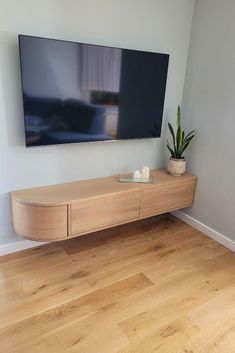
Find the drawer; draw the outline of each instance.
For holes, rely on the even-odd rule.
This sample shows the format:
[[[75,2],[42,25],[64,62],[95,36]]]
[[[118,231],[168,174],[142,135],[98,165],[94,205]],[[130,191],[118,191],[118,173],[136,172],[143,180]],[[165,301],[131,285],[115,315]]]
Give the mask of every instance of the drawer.
[[[63,239],[67,239],[67,205],[57,206],[40,206],[26,205],[16,201],[12,199],[12,204],[13,224],[15,231],[22,236],[31,240],[50,241]]]
[[[142,191],[142,199],[140,213],[140,217],[143,218],[150,216],[156,215],[186,207],[192,206],[196,184],[196,180],[190,180],[182,182],[173,182],[170,184],[166,183],[165,185],[156,185],[147,189]]]
[[[107,195],[74,202],[71,205],[70,217],[71,225],[71,235],[78,235],[106,228],[112,226],[128,222],[139,218],[139,213],[141,196],[141,191],[136,191],[134,192],[125,192]]]

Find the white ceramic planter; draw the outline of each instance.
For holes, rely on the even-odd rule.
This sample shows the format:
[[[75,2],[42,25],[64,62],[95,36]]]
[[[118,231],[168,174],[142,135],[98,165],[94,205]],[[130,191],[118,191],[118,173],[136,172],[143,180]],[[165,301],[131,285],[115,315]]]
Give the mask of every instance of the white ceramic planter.
[[[167,169],[170,175],[175,176],[181,176],[185,173],[186,169],[186,160],[184,159],[178,159],[170,158],[170,160],[168,162]]]

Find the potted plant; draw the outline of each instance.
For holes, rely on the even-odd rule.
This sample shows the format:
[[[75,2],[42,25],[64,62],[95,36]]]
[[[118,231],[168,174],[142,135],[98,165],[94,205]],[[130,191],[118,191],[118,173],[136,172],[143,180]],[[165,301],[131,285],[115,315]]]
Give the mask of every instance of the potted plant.
[[[167,147],[171,154],[171,157],[168,163],[167,168],[168,171],[170,175],[176,176],[180,176],[184,174],[186,170],[186,161],[183,155],[185,151],[194,137],[195,135],[194,134],[195,130],[192,131],[187,134],[185,132],[182,128],[181,125],[181,111],[180,106],[178,106],[177,111],[177,121],[176,132],[174,132],[174,130],[171,124],[169,122],[168,125],[172,138],[172,144],[170,144],[167,140]]]

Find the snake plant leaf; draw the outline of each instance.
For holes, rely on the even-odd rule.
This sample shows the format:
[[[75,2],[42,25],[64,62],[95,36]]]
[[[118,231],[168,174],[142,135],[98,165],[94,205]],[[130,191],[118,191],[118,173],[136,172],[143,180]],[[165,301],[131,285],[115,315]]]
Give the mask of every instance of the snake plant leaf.
[[[189,144],[189,142],[187,142],[184,146],[181,152],[181,158],[184,152],[188,146]]]
[[[178,156],[181,146],[182,135],[182,131],[181,126],[178,126],[178,127],[176,135],[176,152],[177,156]]]
[[[188,146],[190,142],[194,136],[192,136],[186,143],[183,148],[181,152],[181,156],[182,155],[184,151],[185,151]]]
[[[182,146],[180,152],[179,153],[181,157],[183,153],[188,146],[190,142],[194,137],[194,135],[192,136],[186,140],[185,138],[183,145],[182,143]]]
[[[181,124],[181,109],[179,105],[178,104],[177,111],[177,129]]]
[[[175,144],[175,136],[174,131],[172,126],[168,121],[168,126],[173,139],[173,144]]]
[[[178,154],[179,158],[181,158],[183,152],[181,151],[183,151],[185,146],[185,145],[189,142],[185,141],[183,142]]]
[[[167,144],[167,147],[170,152],[172,157],[175,158],[176,157],[174,152],[172,148]]]
[[[172,157],[178,159],[184,158],[182,156],[182,155],[195,135],[195,133],[194,135],[195,130],[192,131],[187,134],[186,134],[185,130],[182,129],[181,124],[181,109],[179,105],[177,108],[176,134],[171,124],[169,122],[168,125],[169,129],[172,136],[173,142],[172,146],[170,145],[168,141],[167,142],[167,147],[170,152]]]
[[[185,137],[185,139],[189,138],[189,136],[195,133],[195,130],[192,130],[192,131],[188,133]]]
[[[176,154],[176,147],[175,134],[172,126],[169,122],[168,125],[168,126],[172,136],[173,142],[174,153]]]
[[[193,135],[188,138],[184,140],[188,142],[189,142],[196,136],[194,135]]]
[[[182,146],[183,138],[183,131],[180,125],[180,146]]]

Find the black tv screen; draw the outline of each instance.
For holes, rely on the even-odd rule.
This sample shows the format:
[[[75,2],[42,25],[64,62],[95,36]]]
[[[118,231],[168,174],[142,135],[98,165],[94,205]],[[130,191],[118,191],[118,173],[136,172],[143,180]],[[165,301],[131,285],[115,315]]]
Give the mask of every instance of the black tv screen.
[[[21,35],[19,35],[19,39],[25,127],[26,145],[31,146],[81,142],[102,141],[124,139],[160,137],[162,121],[169,55],[156,53],[79,43]]]

